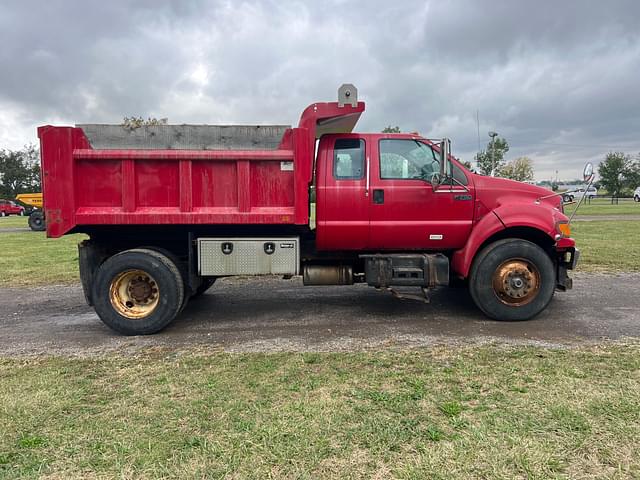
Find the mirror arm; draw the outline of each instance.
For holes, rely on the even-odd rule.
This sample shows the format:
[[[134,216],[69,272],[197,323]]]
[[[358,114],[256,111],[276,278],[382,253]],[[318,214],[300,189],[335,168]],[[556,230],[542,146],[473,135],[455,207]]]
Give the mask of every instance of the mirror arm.
[[[571,215],[568,223],[570,224],[574,217],[578,209],[581,205],[586,197],[587,197],[587,193],[589,189],[594,182],[595,178],[595,175],[591,175],[591,179],[589,183],[585,189],[584,196],[583,194]]]
[[[468,187],[458,180],[452,175],[450,176],[446,176],[446,178],[449,178],[454,182],[465,189],[465,191],[470,192],[470,190]]]

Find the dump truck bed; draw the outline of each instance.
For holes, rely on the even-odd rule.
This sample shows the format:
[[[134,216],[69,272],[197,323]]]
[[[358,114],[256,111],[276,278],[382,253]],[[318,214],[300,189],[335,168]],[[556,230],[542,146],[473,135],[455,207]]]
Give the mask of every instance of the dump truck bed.
[[[38,131],[41,146],[44,204],[48,236],[57,237],[89,225],[201,225],[212,224],[303,225],[308,223],[309,213],[308,190],[312,177],[314,142],[321,134],[352,130],[365,104],[339,106],[333,102],[313,104],[304,111],[297,129],[279,125],[263,126],[156,125],[134,129],[118,125],[81,125],[74,127],[41,126]]]

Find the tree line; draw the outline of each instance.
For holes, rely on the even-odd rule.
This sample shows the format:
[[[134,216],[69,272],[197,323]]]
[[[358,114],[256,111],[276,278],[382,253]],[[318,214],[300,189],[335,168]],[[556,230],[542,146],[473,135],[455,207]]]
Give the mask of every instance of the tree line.
[[[41,192],[40,157],[38,148],[32,144],[26,146],[19,150],[0,149],[0,198],[7,199],[14,199],[17,194],[24,193]]]

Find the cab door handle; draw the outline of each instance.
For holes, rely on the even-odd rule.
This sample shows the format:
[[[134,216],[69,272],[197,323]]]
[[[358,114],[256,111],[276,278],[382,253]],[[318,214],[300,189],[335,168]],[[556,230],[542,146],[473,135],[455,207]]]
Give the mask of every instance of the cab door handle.
[[[373,192],[373,203],[376,204],[384,204],[384,190],[380,189],[374,189]]]

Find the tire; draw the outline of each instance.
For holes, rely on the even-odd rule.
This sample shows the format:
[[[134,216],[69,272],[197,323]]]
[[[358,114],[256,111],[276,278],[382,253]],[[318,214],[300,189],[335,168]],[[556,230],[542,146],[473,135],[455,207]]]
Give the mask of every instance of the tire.
[[[179,314],[185,309],[190,299],[189,291],[190,291],[189,287],[187,283],[188,273],[188,269],[184,262],[180,262],[178,257],[174,253],[167,249],[161,247],[149,246],[143,246],[138,248],[152,250],[161,254],[165,256],[177,267],[179,272],[180,272],[183,283],[184,294],[182,303],[178,313]]]
[[[156,251],[148,249],[132,249],[117,254],[107,259],[97,270],[92,287],[92,298],[96,312],[102,321],[112,329],[125,335],[147,335],[162,331],[176,316],[182,307],[185,293],[183,279],[176,265],[166,256]]]
[[[46,230],[46,224],[43,212],[39,210],[32,212],[28,219],[28,224],[30,228],[34,231],[42,231]]]
[[[4,217],[7,216],[6,212],[4,211],[0,211],[0,217]]]
[[[24,216],[25,214],[24,209],[22,210],[20,210],[19,215],[20,216]]]
[[[477,255],[472,267],[469,282],[471,296],[478,307],[484,314],[493,319],[503,321],[519,321],[533,318],[547,307],[554,295],[556,280],[554,263],[544,250],[534,243],[520,239],[504,239],[488,245]]]
[[[208,290],[212,287],[215,282],[217,278],[215,277],[203,277],[201,283],[193,294],[191,298],[196,298],[200,297]]]
[[[634,201],[636,202],[640,202],[640,196],[634,196]]]

